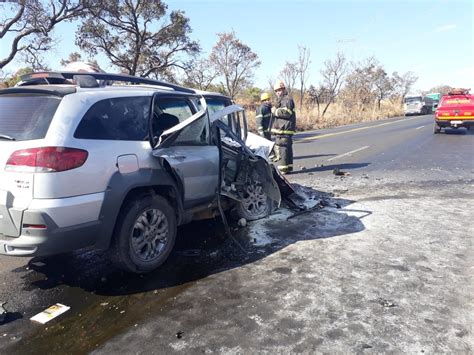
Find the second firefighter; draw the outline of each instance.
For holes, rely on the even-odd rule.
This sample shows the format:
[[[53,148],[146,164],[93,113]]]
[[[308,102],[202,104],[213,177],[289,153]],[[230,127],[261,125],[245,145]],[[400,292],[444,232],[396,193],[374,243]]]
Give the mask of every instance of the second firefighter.
[[[293,171],[293,161],[292,138],[295,133],[296,127],[296,122],[295,105],[293,100],[290,96],[283,81],[279,81],[275,86],[274,89],[277,96],[277,100],[275,105],[272,110],[273,114],[273,120],[271,130],[271,132],[275,139],[277,158],[278,159],[276,163],[278,170],[284,174]]]

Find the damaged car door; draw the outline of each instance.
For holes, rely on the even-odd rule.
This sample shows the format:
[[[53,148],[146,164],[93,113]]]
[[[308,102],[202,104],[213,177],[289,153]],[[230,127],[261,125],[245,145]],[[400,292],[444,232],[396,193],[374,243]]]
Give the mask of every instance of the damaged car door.
[[[209,119],[206,111],[205,100],[201,109],[197,111],[191,100],[181,95],[175,96],[169,94],[155,93],[152,102],[153,109],[151,113],[149,128],[151,132],[150,139],[154,156],[162,160],[162,166],[171,170],[182,189],[183,195],[183,203],[185,210],[210,201],[215,198],[219,179],[219,149],[211,143]]]
[[[238,217],[250,220],[256,220],[267,216],[280,205],[281,199],[280,191],[276,182],[273,177],[271,166],[265,158],[254,154],[245,142],[247,135],[247,129],[244,109],[237,105],[232,105],[212,114],[210,118],[213,136],[221,154],[221,177],[220,194],[236,201],[235,211]]]

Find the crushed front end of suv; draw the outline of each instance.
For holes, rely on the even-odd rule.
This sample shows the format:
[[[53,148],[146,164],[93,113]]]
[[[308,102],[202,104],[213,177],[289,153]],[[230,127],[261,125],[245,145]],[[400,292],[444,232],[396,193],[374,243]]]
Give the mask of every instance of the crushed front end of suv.
[[[88,247],[106,250],[116,265],[125,270],[138,273],[148,272],[160,266],[168,257],[175,243],[177,226],[194,220],[214,217],[230,209],[240,218],[256,219],[268,216],[280,203],[280,193],[267,160],[251,151],[245,143],[248,135],[244,110],[234,105],[228,97],[218,94],[201,92],[159,81],[115,74],[99,73],[43,72],[25,76],[18,87],[0,90],[0,225],[0,254],[15,256],[46,256]],[[209,111],[219,118],[211,122]],[[121,81],[127,85],[112,85]]]

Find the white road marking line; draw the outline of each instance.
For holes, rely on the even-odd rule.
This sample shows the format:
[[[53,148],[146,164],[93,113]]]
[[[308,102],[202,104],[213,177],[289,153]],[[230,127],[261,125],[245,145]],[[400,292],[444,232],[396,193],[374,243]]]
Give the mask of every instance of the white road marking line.
[[[352,154],[366,149],[370,147],[371,146],[366,146],[359,148],[343,154],[333,157],[327,160],[328,161],[330,161],[344,157]]]
[[[387,122],[370,126],[361,127],[350,129],[346,131],[342,131],[330,133],[319,135],[315,135],[302,138],[295,140],[295,144],[301,141],[312,140],[314,140],[324,138],[338,135],[357,131],[363,130],[380,127],[397,123],[402,122],[406,122],[414,119],[418,119],[424,116],[414,116],[416,117],[406,118],[406,117],[402,119],[394,121]]]
[[[421,125],[423,126],[420,126],[414,129],[418,129],[417,130],[422,128],[426,126],[425,125]]]

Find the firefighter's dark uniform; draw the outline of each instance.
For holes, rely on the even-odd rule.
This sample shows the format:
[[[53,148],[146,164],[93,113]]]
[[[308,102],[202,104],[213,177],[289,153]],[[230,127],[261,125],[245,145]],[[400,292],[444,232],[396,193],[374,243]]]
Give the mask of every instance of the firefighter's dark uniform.
[[[256,123],[259,135],[263,136],[265,138],[270,140],[271,138],[269,128],[270,121],[272,113],[271,112],[271,103],[269,102],[264,102],[257,108],[256,113]]]
[[[292,138],[295,133],[296,127],[295,105],[293,99],[286,93],[280,97],[276,103],[274,112],[273,123],[271,130],[271,133],[275,136],[275,140],[278,160],[276,164],[278,169],[283,173],[287,173],[293,171],[293,161]]]

